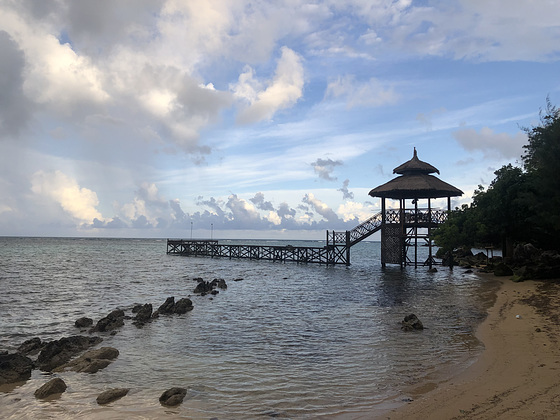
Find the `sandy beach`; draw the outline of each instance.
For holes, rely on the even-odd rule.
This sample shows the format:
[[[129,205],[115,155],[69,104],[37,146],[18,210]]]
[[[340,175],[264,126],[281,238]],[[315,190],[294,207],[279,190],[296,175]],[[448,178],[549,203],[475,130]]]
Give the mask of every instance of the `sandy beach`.
[[[424,394],[405,405],[376,418],[393,420],[434,419],[438,420],[461,419],[493,420],[498,419],[560,419],[560,351],[558,347],[560,311],[560,281],[529,281],[516,283],[504,278],[494,306],[489,310],[488,317],[477,330],[477,337],[485,344],[485,349],[479,359],[465,371],[438,385],[436,389]],[[365,413],[355,418],[365,419],[373,417]]]

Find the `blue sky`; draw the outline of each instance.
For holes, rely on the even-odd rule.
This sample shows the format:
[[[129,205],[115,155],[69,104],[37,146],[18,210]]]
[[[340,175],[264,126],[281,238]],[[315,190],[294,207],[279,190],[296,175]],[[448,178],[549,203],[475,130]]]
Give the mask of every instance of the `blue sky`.
[[[488,185],[501,165],[518,162],[527,137],[521,128],[539,123],[539,109],[545,106],[547,95],[554,105],[560,104],[560,1],[470,0],[229,1],[223,0],[20,1],[0,0],[0,235],[148,237],[190,237],[191,225],[196,237],[233,238],[323,239],[325,229],[346,230],[380,210],[380,200],[368,196],[369,190],[393,178],[392,169],[411,158],[415,146],[421,159],[439,168],[441,178],[466,192],[453,205],[468,203],[478,184]]]

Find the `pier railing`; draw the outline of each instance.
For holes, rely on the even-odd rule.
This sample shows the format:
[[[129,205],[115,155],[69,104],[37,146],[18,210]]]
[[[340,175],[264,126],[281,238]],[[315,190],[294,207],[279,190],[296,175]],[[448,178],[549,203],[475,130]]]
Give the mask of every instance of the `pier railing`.
[[[402,210],[390,209],[385,211],[385,221],[381,212],[377,213],[351,230],[347,231],[327,231],[326,246],[322,247],[263,245],[220,244],[217,240],[203,240],[167,239],[167,254],[172,254],[188,256],[202,256],[214,258],[235,258],[261,260],[280,262],[315,263],[330,265],[341,264],[350,265],[350,248],[354,245],[370,236],[381,229],[383,222],[387,224],[401,224],[401,214],[405,226],[414,225],[418,227],[435,227],[447,219],[447,211],[431,209],[410,209]]]
[[[349,264],[344,247],[343,245],[335,246],[316,247],[296,246],[288,245],[284,246],[272,245],[250,245],[228,244],[219,244],[218,241],[199,240],[167,239],[167,254],[172,254],[188,256],[195,256],[217,258],[264,260],[279,262],[316,263],[329,265],[340,264]]]

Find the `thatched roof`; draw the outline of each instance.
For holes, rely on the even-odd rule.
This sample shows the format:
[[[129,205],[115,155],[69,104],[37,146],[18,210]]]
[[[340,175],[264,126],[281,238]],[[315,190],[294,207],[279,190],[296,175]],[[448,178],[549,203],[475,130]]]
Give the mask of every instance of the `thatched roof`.
[[[390,181],[371,190],[368,194],[373,197],[382,197],[394,199],[405,199],[438,198],[460,196],[464,193],[457,188],[449,184],[430,174],[436,172],[439,174],[439,170],[431,165],[418,159],[416,149],[414,149],[414,155],[412,159],[395,168],[393,172],[402,175]]]
[[[425,174],[436,173],[440,174],[439,170],[430,164],[422,161],[418,159],[416,149],[414,148],[413,158],[410,160],[402,164],[393,170],[393,173],[398,174],[406,174],[421,173]]]
[[[457,188],[443,181],[432,175],[422,174],[406,174],[398,177],[386,183],[371,190],[368,194],[373,197],[382,197],[396,199],[439,198],[446,197],[460,196],[464,193]]]

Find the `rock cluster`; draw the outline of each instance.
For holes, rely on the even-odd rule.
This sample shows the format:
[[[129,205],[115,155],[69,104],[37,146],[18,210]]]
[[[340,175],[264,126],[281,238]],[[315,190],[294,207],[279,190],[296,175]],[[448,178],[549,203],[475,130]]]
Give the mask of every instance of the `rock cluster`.
[[[54,369],[56,371],[61,371],[70,370],[78,372],[91,373],[95,373],[109,365],[112,361],[118,357],[119,351],[112,347],[102,347],[97,349],[89,350],[79,357]]]
[[[175,298],[173,296],[167,298],[165,302],[157,309],[157,314],[167,314],[165,315],[174,314],[183,314],[193,309],[193,305],[192,301],[188,298],[183,298],[175,302]]]
[[[202,296],[209,294],[215,295],[219,293],[217,289],[225,290],[227,289],[227,285],[224,279],[214,279],[210,282],[204,280],[200,278],[193,279],[198,282],[198,283],[193,292],[193,293],[198,294]]]
[[[41,371],[51,371],[60,366],[66,363],[72,358],[83,351],[101,342],[102,338],[94,336],[95,337],[79,336],[72,336],[49,342],[45,344],[37,359],[37,365]]]

